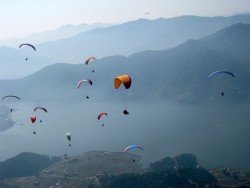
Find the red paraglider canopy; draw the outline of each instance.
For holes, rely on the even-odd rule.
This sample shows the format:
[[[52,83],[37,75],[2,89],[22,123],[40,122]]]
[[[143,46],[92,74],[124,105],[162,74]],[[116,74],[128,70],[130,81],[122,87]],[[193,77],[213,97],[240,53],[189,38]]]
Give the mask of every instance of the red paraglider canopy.
[[[102,112],[98,115],[97,119],[100,120],[103,115],[106,115],[107,117],[108,114],[104,112]]]
[[[35,123],[36,119],[36,116],[32,116],[30,117],[31,123]]]

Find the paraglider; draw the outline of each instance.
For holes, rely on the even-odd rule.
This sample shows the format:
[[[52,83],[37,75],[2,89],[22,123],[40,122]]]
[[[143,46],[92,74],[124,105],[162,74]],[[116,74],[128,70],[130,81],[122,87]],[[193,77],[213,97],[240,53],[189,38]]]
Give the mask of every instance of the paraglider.
[[[131,145],[127,147],[124,149],[124,152],[127,153],[128,151],[138,149],[142,151],[144,150],[142,146],[136,145]],[[134,158],[133,160],[134,164],[136,161]]]
[[[88,79],[83,79],[85,80],[80,80],[77,84],[77,89],[79,89],[83,83],[89,83],[87,84],[91,85],[94,83],[92,81]],[[89,99],[89,97],[87,94],[86,99]]]
[[[102,118],[104,115],[107,116],[109,115],[105,112],[101,112],[101,114],[100,112],[97,118],[98,120],[102,120]],[[102,121],[102,126],[104,126],[104,123]]]
[[[22,100],[17,96],[12,95],[9,95],[5,96],[1,99],[4,100],[7,98],[12,98],[16,100],[20,100],[18,101]],[[10,111],[13,112],[13,108],[11,108]]]
[[[122,84],[126,90],[130,88],[132,83],[132,79],[131,78],[129,75],[119,75],[121,76],[117,76],[114,80],[114,87],[115,89],[119,89],[121,86]],[[129,113],[127,109],[126,108],[126,103],[125,105],[125,109],[123,110],[123,114],[125,115],[129,115]],[[125,98],[124,96],[123,98]]]
[[[87,65],[92,62],[96,60],[96,58],[92,56],[89,56],[85,61],[86,66]],[[94,73],[95,72],[93,68],[92,72]]]
[[[34,108],[34,112],[35,112],[39,110],[46,113],[47,115],[47,111],[48,112],[46,108],[42,107],[36,107]],[[42,123],[42,120],[39,120],[40,123]]]
[[[215,71],[211,73],[208,77],[208,79],[210,79],[215,76],[221,74],[223,74],[231,76],[233,78],[236,76],[231,72],[223,70],[217,70],[219,71]],[[221,94],[221,96],[224,96],[224,92],[222,89]]]
[[[19,48],[21,48],[23,46],[27,46],[31,47],[35,52],[36,50],[36,49],[34,45],[28,43],[24,43],[20,45]]]
[[[19,44],[19,48],[22,48],[22,46],[28,46],[34,50],[35,52],[36,50],[36,49],[34,45],[28,43],[24,43],[20,45]],[[26,56],[25,61],[28,61],[28,57],[27,58]]]
[[[36,122],[36,116],[30,116],[30,120],[32,124]],[[35,130],[34,132],[33,130],[33,134],[36,134]]]
[[[71,140],[71,134],[72,133],[68,132],[65,134],[67,139],[68,139],[69,143],[69,146],[71,146],[71,142],[70,144]]]

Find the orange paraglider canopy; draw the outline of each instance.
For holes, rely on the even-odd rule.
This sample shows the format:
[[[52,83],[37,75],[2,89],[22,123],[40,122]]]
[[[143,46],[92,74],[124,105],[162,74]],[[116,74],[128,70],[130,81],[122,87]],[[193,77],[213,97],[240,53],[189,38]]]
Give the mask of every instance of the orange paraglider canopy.
[[[121,76],[117,76],[114,80],[114,85],[115,89],[118,89],[122,83],[124,85],[126,89],[129,89],[131,86],[132,80],[130,76],[128,75],[119,75]]]

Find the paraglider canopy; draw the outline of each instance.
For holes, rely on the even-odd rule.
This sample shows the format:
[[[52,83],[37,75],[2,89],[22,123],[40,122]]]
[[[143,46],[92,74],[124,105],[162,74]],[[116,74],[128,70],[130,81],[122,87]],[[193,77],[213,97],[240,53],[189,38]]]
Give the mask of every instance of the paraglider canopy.
[[[99,121],[101,119],[103,115],[107,116],[109,115],[105,112],[101,112],[101,114],[100,112],[97,118]]]
[[[7,95],[9,96],[5,96],[1,99],[4,100],[7,98],[13,98],[20,101],[21,99],[19,97],[12,95]],[[13,111],[12,107],[10,111],[13,112]]]
[[[138,145],[131,145],[129,146],[124,149],[124,152],[126,152],[133,149],[139,149],[143,151],[143,147]]]
[[[117,76],[114,80],[114,85],[115,89],[118,89],[121,85],[122,84],[124,85],[126,89],[129,89],[131,86],[132,80],[130,76],[128,75],[119,75],[121,76]]]
[[[67,138],[69,142],[69,146],[71,146],[70,142],[71,140],[71,134],[72,133],[68,132],[64,134],[66,135],[66,139]]]
[[[91,62],[97,59],[94,58],[96,57],[91,56],[89,57],[85,60],[85,64],[87,65]]]
[[[233,73],[228,71],[223,70],[220,70],[216,71],[212,73],[207,77],[210,78],[218,74],[226,74],[232,76],[234,78],[235,77]]]
[[[43,107],[35,107],[34,110],[34,112],[38,110],[39,109],[47,113],[47,109]]]
[[[82,84],[86,82],[87,84],[88,82],[90,86],[91,85],[94,83],[92,81],[88,79],[83,79],[85,80],[80,80],[77,84],[77,88],[79,89],[80,88]]]
[[[219,70],[214,72],[213,72],[208,76],[208,80],[209,79],[215,76],[215,75],[222,74],[228,75],[233,77],[234,79],[235,75],[231,72],[223,70]],[[224,96],[224,92],[222,89],[221,94],[221,96]]]
[[[17,96],[11,95],[7,95],[9,96],[5,96],[1,99],[5,100],[7,98],[15,98],[19,100],[20,102],[20,98]]]
[[[35,52],[36,50],[36,49],[34,45],[28,43],[24,43],[20,45],[19,48],[21,48],[23,46],[27,46],[31,47]]]
[[[66,137],[68,140],[69,141],[71,141],[71,134],[72,133],[69,132],[65,133]]]
[[[31,123],[35,123],[36,119],[36,116],[32,116],[30,117]]]

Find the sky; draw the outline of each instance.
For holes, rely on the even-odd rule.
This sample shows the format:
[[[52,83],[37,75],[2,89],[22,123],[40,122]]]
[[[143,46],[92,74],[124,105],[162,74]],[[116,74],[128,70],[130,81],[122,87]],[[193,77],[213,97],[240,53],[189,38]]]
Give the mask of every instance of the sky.
[[[25,36],[36,32],[40,32],[58,28],[63,25],[69,24],[92,23],[120,23],[141,18],[156,19],[154,18],[165,17],[165,18],[185,15],[210,16],[227,16],[240,13],[250,13],[250,0],[34,0],[12,0],[8,1],[4,0],[0,0],[0,13],[1,21],[0,40]],[[150,12],[150,15],[144,15],[146,12]]]

